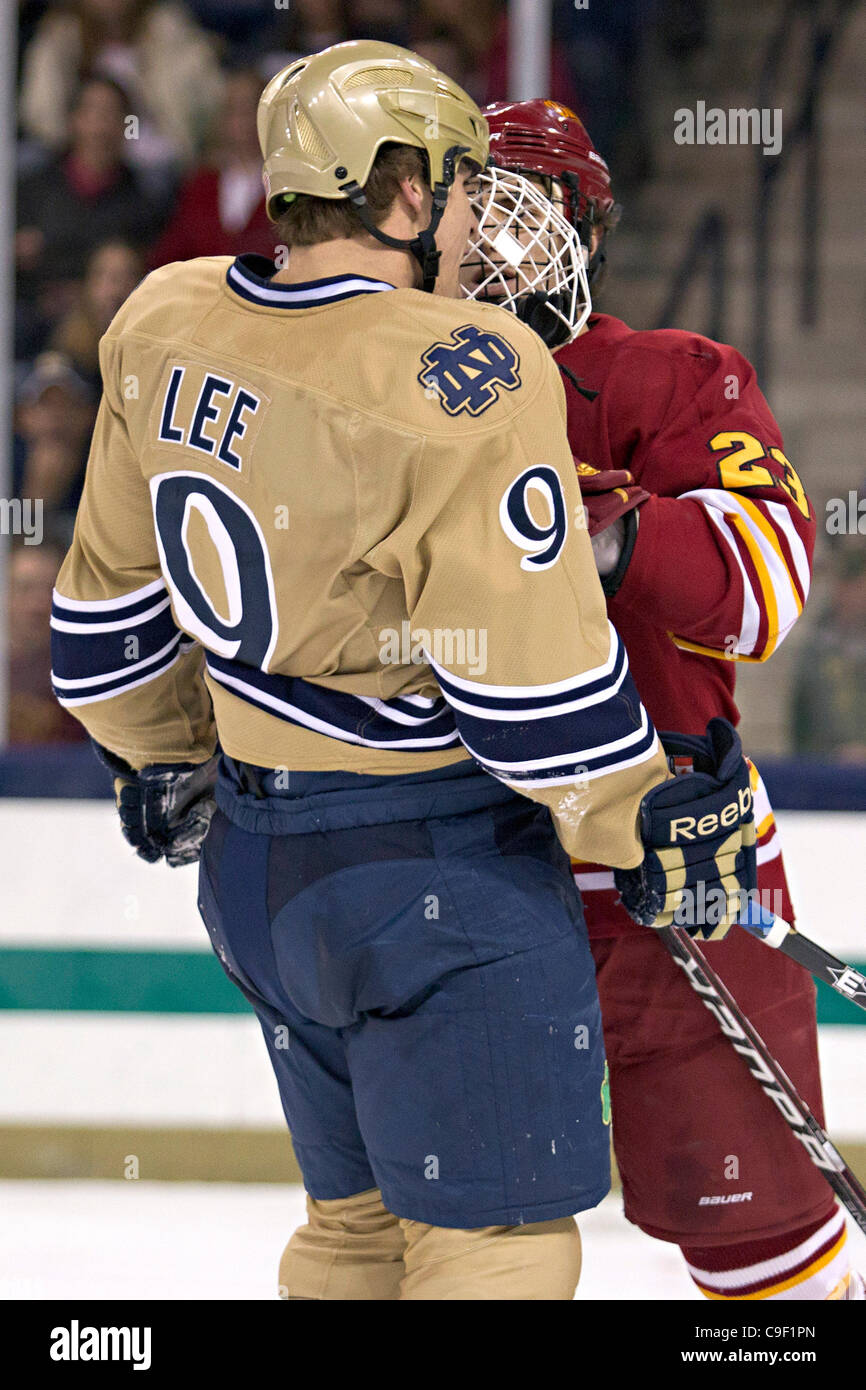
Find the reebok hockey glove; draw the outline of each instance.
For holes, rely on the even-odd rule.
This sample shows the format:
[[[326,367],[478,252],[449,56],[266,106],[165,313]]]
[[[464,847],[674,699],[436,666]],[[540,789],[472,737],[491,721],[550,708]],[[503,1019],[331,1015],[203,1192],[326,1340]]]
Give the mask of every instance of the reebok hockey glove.
[[[152,864],[164,856],[169,865],[175,867],[196,863],[215,808],[212,792],[216,778],[218,760],[216,756],[201,764],[152,765],[136,773],[124,760],[92,741],[99,760],[114,774],[115,796],[124,836],[141,857]]]
[[[640,831],[646,851],[643,863],[634,870],[615,870],[614,879],[625,908],[638,923],[654,927],[682,926],[689,934],[707,940],[719,940],[740,917],[757,885],[756,836],[749,767],[743,756],[739,736],[727,719],[715,718],[708,723],[706,737],[661,733],[662,744],[670,757],[691,756],[693,769],[649,791],[640,804]]]

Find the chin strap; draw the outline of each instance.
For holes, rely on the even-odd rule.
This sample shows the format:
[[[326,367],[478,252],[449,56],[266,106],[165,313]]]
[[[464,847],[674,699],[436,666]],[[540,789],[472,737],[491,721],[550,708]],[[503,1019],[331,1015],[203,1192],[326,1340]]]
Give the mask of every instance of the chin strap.
[[[433,191],[433,206],[430,224],[413,239],[397,239],[383,232],[372,219],[363,190],[356,182],[341,186],[341,191],[345,191],[365,229],[382,244],[392,248],[411,252],[420,265],[422,273],[422,291],[432,294],[438,276],[441,253],[436,245],[435,235],[445,209],[449,192],[449,186],[441,183],[436,185]]]
[[[468,152],[468,147],[454,146],[449,149],[443,161],[443,180],[432,187],[433,201],[431,219],[427,227],[413,239],[399,239],[386,234],[375,224],[369,210],[363,189],[353,180],[341,185],[340,190],[352,204],[364,228],[381,243],[392,248],[410,252],[421,266],[423,292],[433,293],[439,271],[441,252],[436,246],[435,235],[443,216],[459,159]]]
[[[570,190],[572,212],[571,221],[577,231],[581,243],[586,249],[588,256],[586,267],[588,284],[592,290],[603,275],[606,259],[606,254],[604,249],[605,231],[601,237],[598,246],[594,254],[590,254],[593,231],[597,224],[591,204],[587,201],[585,213],[581,216],[578,212],[581,196],[580,178],[570,171],[563,171],[559,180]],[[611,227],[617,222],[621,213],[621,205],[614,205]]]
[[[606,261],[606,254],[603,248],[603,240],[596,251],[590,258],[586,268],[587,270],[587,279],[591,288],[595,288],[600,282],[604,269]]]

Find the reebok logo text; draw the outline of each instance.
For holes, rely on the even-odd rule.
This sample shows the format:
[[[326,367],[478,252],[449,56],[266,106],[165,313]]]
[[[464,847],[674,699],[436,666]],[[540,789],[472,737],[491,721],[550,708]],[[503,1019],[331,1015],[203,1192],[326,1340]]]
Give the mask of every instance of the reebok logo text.
[[[679,839],[692,841],[717,834],[720,829],[734,827],[749,811],[752,804],[752,794],[750,786],[739,789],[738,798],[726,805],[720,813],[709,813],[698,819],[694,817],[685,817],[677,818],[672,821],[671,839],[674,843]]]

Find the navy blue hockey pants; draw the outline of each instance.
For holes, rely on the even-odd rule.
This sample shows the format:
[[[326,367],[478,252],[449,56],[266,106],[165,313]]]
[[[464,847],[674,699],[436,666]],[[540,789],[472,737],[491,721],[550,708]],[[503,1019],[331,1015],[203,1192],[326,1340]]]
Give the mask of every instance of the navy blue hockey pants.
[[[610,1187],[603,1042],[594,973],[579,897],[546,809],[523,799],[467,761],[434,771],[394,778],[344,773],[270,772],[222,759],[215,816],[202,855],[199,903],[215,952],[259,1017],[306,1188],[315,1199],[335,1199],[378,1187],[387,1208],[398,1217],[453,1229],[540,1222],[596,1206]]]

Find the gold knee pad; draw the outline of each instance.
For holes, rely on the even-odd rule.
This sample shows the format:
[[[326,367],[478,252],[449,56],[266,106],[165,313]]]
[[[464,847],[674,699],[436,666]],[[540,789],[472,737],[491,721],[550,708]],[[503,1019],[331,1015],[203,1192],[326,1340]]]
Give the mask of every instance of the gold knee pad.
[[[383,1206],[379,1189],[372,1189],[343,1199],[319,1201],[307,1196],[308,1223],[293,1233],[282,1255],[279,1268],[280,1296],[287,1299],[342,1300],[389,1300],[398,1298],[403,1269],[405,1239],[398,1220]]]
[[[550,1221],[516,1226],[485,1227],[465,1230],[437,1227],[404,1220],[400,1222],[407,1243],[404,1258],[405,1273],[399,1296],[401,1300],[572,1300],[581,1271],[581,1244],[577,1226],[573,1216]]]

